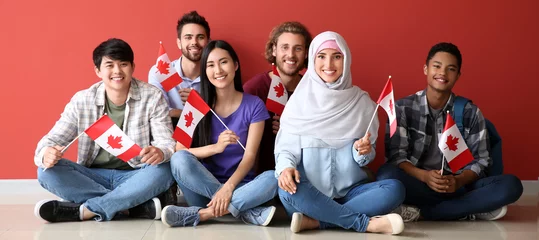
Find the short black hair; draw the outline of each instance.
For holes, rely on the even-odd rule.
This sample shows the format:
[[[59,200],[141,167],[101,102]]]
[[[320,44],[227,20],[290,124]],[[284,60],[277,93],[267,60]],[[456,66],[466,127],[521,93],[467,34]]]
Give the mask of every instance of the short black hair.
[[[134,54],[132,49],[128,43],[120,39],[115,38],[111,38],[99,44],[94,50],[93,53],[93,59],[95,67],[99,69],[102,61],[103,57],[107,57],[113,60],[125,61],[130,62],[133,66],[134,58]]]
[[[446,52],[456,57],[457,61],[458,71],[460,74],[460,71],[462,63],[462,56],[457,46],[451,43],[445,42],[440,42],[433,46],[430,50],[427,57],[426,62],[427,67],[429,63],[429,62],[434,56],[436,53],[441,52]]]
[[[189,24],[197,24],[201,26],[205,29],[207,38],[210,39],[210,28],[208,23],[205,18],[197,13],[197,11],[192,11],[190,12],[185,14],[178,20],[177,25],[177,35],[179,40],[181,37],[181,33],[184,25]]]

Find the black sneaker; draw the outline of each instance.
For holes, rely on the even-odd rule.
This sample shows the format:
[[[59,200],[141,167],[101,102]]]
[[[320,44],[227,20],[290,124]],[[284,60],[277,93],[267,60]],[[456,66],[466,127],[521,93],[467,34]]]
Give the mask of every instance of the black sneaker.
[[[171,205],[177,205],[178,203],[177,196],[178,188],[177,184],[173,184],[168,190],[158,195],[157,197],[160,201],[162,205],[166,206]]]
[[[81,221],[80,216],[80,207],[82,204],[77,203],[65,202],[54,200],[42,200],[36,204],[34,210],[35,216],[49,222],[62,222],[77,221]]]
[[[129,210],[129,216],[134,218],[138,218],[155,219],[157,220],[161,218],[161,209],[162,211],[160,200],[156,197],[144,203],[130,209]]]

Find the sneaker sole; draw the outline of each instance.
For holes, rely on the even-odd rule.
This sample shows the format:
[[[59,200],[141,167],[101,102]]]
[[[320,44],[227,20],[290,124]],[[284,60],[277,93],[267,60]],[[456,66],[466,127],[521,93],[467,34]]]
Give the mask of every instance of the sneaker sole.
[[[260,225],[262,226],[267,226],[271,221],[273,217],[276,210],[276,207],[272,206],[271,209],[271,211],[263,224]]]
[[[152,199],[155,205],[155,207],[156,211],[154,219],[157,220],[161,219],[162,216],[160,215],[162,214],[161,203],[159,199],[158,198],[154,198]]]
[[[166,220],[166,210],[171,206],[165,206],[167,207],[163,208],[160,215],[162,223],[166,226],[170,228],[173,227],[167,223]]]
[[[47,222],[50,222],[46,220],[39,214],[40,209],[43,205],[44,204],[51,201],[55,201],[52,199],[45,199],[43,200],[39,200],[41,201],[37,202],[34,208],[34,215],[38,218],[43,220]]]
[[[498,215],[491,219],[489,220],[492,221],[497,220],[505,216],[507,212],[507,207],[502,207],[502,209]]]

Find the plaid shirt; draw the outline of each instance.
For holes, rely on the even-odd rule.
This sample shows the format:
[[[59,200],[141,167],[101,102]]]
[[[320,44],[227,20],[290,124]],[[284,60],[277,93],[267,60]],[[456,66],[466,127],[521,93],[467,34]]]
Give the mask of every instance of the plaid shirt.
[[[160,149],[164,154],[164,160],[168,161],[174,151],[175,141],[172,137],[172,127],[171,120],[168,114],[168,106],[166,101],[159,89],[147,83],[134,79],[132,79],[126,103],[123,131],[136,143],[143,148],[151,145]],[[70,142],[80,133],[84,131],[99,118],[104,115],[105,95],[105,86],[101,80],[88,89],[77,92],[66,106],[61,116],[49,133],[39,141],[35,154],[34,161],[37,166],[43,168],[42,160],[46,147],[58,145],[65,146]],[[82,134],[78,141],[78,163],[87,167],[91,166],[101,148],[86,134]],[[143,166],[138,155],[127,163],[134,168]]]
[[[396,110],[397,130],[393,137],[389,138],[389,132],[386,131],[385,143],[386,145],[386,162],[397,165],[405,161],[407,161],[416,166],[421,158],[426,154],[430,146],[433,135],[435,135],[432,124],[436,124],[437,129],[444,129],[447,109],[453,117],[453,104],[455,96],[453,92],[438,118],[433,121],[429,116],[429,107],[427,103],[426,90],[423,90],[397,101],[395,105]],[[488,136],[484,118],[480,110],[476,105],[470,103],[465,106],[463,117],[464,132],[463,137],[474,158],[474,160],[456,173],[459,174],[465,169],[469,169],[475,172],[479,177],[485,177],[485,169],[491,164],[491,160],[489,156]],[[445,163],[444,168],[450,172],[450,168]],[[389,129],[388,125],[385,129]]]

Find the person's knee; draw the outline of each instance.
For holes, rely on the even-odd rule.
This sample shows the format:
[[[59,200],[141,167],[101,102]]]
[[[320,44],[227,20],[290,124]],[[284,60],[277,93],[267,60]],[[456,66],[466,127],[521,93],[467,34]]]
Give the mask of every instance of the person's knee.
[[[406,190],[404,184],[400,181],[396,179],[386,179],[384,180],[379,180],[380,188],[384,189],[383,193],[380,194],[382,194],[381,198],[387,200],[390,205],[395,206],[395,207],[399,205],[404,201],[406,194]]]
[[[522,183],[520,179],[514,175],[510,174],[506,174],[508,175],[502,175],[503,179],[502,181],[504,190],[507,192],[507,196],[509,201],[514,202],[518,200],[521,196],[523,192],[523,187]]]
[[[382,165],[377,172],[377,178],[378,180],[391,179],[399,179],[400,173],[401,170],[396,166],[391,164],[385,163],[387,164]]]
[[[45,170],[41,168],[37,168],[37,177],[38,181],[43,187],[44,183],[51,181],[51,179],[55,178],[59,172],[66,168],[63,167],[69,166],[70,163],[75,164],[77,163],[72,163],[71,161],[63,159],[60,159],[55,166],[52,167]]]
[[[172,172],[178,174],[186,173],[191,172],[191,170],[196,161],[198,161],[196,157],[191,153],[185,150],[181,150],[173,154],[170,161],[170,167]]]

